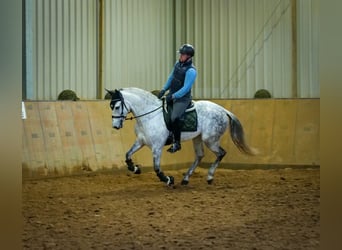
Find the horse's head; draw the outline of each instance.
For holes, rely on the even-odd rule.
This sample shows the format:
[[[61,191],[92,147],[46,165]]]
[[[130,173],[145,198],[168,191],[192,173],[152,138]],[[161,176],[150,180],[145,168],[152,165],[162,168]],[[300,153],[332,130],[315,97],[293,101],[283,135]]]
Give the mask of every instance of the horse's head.
[[[107,92],[110,93],[111,97],[110,107],[112,110],[112,127],[116,129],[119,129],[123,127],[123,122],[129,112],[129,110],[126,105],[124,101],[124,99],[121,92],[120,91],[115,89],[114,91],[108,90],[106,89]]]

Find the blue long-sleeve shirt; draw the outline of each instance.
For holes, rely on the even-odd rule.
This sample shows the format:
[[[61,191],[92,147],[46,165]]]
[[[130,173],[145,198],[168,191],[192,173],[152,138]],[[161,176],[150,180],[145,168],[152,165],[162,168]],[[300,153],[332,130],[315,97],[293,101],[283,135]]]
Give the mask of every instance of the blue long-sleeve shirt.
[[[194,83],[197,76],[197,71],[193,68],[189,68],[191,69],[188,69],[185,75],[184,84],[184,86],[172,95],[173,100],[174,99],[178,99],[182,97],[191,90],[192,86]],[[170,74],[163,88],[163,90],[167,91],[170,88],[172,79],[173,77],[173,73],[174,69],[173,69]]]

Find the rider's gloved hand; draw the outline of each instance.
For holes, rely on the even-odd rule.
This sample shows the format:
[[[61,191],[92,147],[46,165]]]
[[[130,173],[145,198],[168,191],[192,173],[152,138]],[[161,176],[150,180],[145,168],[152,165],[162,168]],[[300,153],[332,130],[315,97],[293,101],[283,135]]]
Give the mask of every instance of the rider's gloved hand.
[[[162,89],[162,91],[161,89],[158,95],[159,100],[160,99],[164,96],[165,92],[166,91]]]
[[[172,94],[169,94],[166,96],[166,100],[168,103],[173,101],[171,100],[173,99],[172,96]]]

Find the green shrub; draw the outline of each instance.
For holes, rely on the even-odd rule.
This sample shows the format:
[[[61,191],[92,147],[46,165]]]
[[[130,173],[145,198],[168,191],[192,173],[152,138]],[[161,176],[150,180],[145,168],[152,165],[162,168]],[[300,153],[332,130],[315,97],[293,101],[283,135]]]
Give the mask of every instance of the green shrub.
[[[271,98],[271,95],[269,91],[265,89],[260,89],[254,94],[254,98]]]
[[[158,97],[158,96],[160,92],[160,90],[154,90],[150,92],[152,93],[152,94]]]
[[[107,92],[104,98],[106,100],[111,100],[111,94],[108,92]]]
[[[58,100],[70,100],[75,101],[79,100],[79,99],[76,94],[73,90],[67,89],[68,90],[63,90],[58,96]]]

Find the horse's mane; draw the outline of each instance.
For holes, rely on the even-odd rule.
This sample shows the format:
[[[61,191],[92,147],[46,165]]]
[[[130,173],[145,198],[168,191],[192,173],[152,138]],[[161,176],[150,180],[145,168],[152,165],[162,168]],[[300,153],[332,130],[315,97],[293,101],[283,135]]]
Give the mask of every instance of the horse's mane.
[[[154,104],[159,100],[155,95],[150,92],[143,89],[138,88],[134,87],[129,87],[121,89],[126,92],[132,93],[140,97],[141,97],[152,104],[152,103]]]

